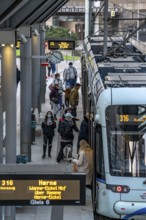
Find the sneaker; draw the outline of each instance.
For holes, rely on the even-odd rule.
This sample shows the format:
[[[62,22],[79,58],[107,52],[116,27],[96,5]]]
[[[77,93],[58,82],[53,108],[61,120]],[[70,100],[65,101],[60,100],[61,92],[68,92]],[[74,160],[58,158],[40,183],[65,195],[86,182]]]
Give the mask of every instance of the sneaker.
[[[42,155],[42,159],[44,159],[46,156],[47,155]]]
[[[50,153],[49,155],[47,156],[51,158],[52,157]]]

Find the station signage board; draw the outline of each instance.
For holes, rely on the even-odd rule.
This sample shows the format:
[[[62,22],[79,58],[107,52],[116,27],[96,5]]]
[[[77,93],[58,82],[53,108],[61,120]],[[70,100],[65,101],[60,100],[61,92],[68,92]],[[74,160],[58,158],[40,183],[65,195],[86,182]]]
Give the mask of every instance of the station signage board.
[[[48,49],[53,50],[74,50],[75,48],[75,41],[73,40],[49,40],[48,43]]]
[[[14,174],[7,175],[3,173],[0,177],[0,205],[4,206],[11,205],[9,206],[18,205],[38,206],[61,205],[85,205],[85,174],[47,174],[31,175],[26,174],[22,175]]]

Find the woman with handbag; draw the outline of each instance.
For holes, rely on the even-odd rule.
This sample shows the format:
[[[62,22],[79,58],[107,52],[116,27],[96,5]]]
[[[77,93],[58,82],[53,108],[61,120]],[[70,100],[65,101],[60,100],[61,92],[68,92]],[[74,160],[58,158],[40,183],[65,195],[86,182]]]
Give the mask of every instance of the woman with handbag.
[[[50,93],[50,100],[52,105],[53,111],[54,119],[57,120],[57,117],[56,116],[59,111],[59,94],[58,90],[59,92],[59,87],[58,83],[55,83],[53,86],[53,87]]]
[[[56,121],[55,123],[53,115],[51,111],[48,111],[46,114],[44,122],[42,122],[42,127],[41,125],[43,132],[43,153],[42,158],[44,159],[46,156],[46,151],[48,145],[48,157],[52,157],[51,156],[52,143],[54,135],[54,130],[56,127]]]
[[[79,144],[80,145],[79,152],[79,159],[74,159],[72,160],[73,164],[73,171],[80,172],[84,172],[86,175],[86,187],[90,188],[91,189],[92,178],[93,174],[93,151],[89,144],[84,140],[81,140]]]

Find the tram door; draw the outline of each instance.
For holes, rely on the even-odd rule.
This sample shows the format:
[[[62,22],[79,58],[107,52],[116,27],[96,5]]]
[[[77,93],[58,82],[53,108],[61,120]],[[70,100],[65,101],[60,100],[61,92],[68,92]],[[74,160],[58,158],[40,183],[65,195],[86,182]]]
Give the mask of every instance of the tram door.
[[[102,131],[101,124],[100,126],[99,124],[94,127],[93,140],[93,146],[94,164],[93,181],[93,205],[94,213],[96,210],[97,205],[98,207],[98,193],[99,189],[98,180],[104,181],[105,179],[105,169],[104,164],[103,147],[102,135]]]

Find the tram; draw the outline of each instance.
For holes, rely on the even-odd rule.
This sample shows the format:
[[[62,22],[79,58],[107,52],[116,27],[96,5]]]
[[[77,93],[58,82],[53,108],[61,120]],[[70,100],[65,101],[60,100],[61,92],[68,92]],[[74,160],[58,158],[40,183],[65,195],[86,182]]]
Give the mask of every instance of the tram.
[[[90,112],[94,115],[94,119],[91,123],[90,128],[90,143],[94,150],[94,164],[93,187],[93,203],[94,211],[99,217],[99,219],[116,219],[131,220],[146,219],[146,69],[145,56],[140,53],[134,46],[129,43],[121,44],[118,39],[114,39],[107,44],[108,52],[105,58],[102,52],[104,46],[99,38],[87,38],[84,43],[83,53],[81,58],[82,68],[82,85],[83,107],[83,113]],[[116,52],[113,56],[113,48],[117,48]]]

